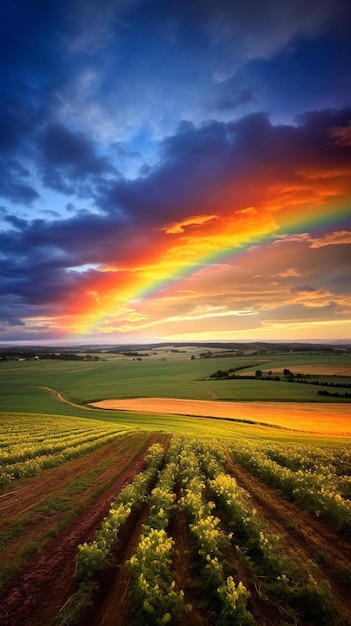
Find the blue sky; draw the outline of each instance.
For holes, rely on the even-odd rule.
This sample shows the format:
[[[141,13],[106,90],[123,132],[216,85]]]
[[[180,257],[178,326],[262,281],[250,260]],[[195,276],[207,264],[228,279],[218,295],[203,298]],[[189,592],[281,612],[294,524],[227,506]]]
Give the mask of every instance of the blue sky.
[[[76,0],[64,1],[4,0],[1,11],[0,154],[0,342],[117,342],[198,339],[348,339],[350,326],[350,275],[351,57],[351,4],[346,0],[260,0],[181,0]],[[254,284],[260,274],[260,292],[243,290],[243,285]],[[229,250],[225,262],[217,260],[223,248]],[[295,294],[309,293],[308,303]],[[257,267],[251,267],[251,258],[257,257]],[[274,269],[266,260],[274,257]]]

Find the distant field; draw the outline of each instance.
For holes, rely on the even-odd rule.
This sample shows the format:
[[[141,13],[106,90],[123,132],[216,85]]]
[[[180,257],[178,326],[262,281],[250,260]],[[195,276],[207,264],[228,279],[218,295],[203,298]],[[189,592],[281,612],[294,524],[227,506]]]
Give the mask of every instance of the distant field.
[[[232,437],[233,429],[232,424],[182,416],[183,411],[177,410],[177,416],[170,405],[160,413],[150,407],[146,398],[161,398],[170,400],[207,402],[207,410],[200,415],[221,416],[227,402],[231,408],[225,416],[268,424],[274,423],[296,429],[333,433],[349,432],[348,424],[351,404],[349,399],[318,395],[319,386],[312,384],[293,384],[280,375],[281,381],[252,379],[217,380],[210,377],[215,371],[234,369],[238,375],[249,375],[260,369],[264,372],[283,372],[285,366],[294,372],[317,375],[320,381],[348,384],[351,380],[346,374],[351,368],[351,356],[284,354],[264,356],[251,355],[227,356],[219,352],[208,358],[200,358],[200,349],[188,348],[183,352],[170,352],[162,348],[139,358],[107,354],[102,361],[67,361],[61,360],[11,361],[0,363],[0,409],[4,411],[51,414],[91,418],[112,422],[127,428],[131,423],[135,428],[170,430],[174,432],[197,432],[213,436]],[[142,398],[142,413],[135,414],[124,404],[125,411],[104,411],[88,406],[94,402],[134,399]],[[297,417],[297,407],[302,402],[308,409],[308,415]],[[316,425],[311,425],[312,415],[315,415]],[[192,415],[199,414],[191,410],[186,410]],[[240,415],[235,414],[240,406]]]
[[[92,404],[101,409],[132,411],[180,415],[220,417],[226,419],[249,421],[255,423],[280,426],[284,428],[331,435],[344,435],[351,436],[351,406],[335,404],[331,407],[325,404],[285,403],[283,412],[279,403],[265,402],[224,402],[189,400],[153,398],[143,398],[139,399],[119,400],[106,400]]]
[[[304,374],[310,374],[332,376],[351,376],[351,366],[346,368],[344,364],[335,363],[327,364],[313,364],[299,363],[301,364],[287,365],[288,369],[290,369],[295,372],[301,372]],[[271,372],[278,372],[282,370],[279,368],[273,368]]]
[[[284,363],[284,367],[277,364],[272,366],[272,362],[266,363],[262,363],[260,366],[262,370],[266,373],[270,371],[275,374],[282,374],[284,368],[287,368],[295,374],[300,373],[304,375],[311,375],[351,377],[351,367],[345,363],[331,362],[327,363],[310,363],[306,358],[306,362],[294,362],[290,363],[288,358]],[[248,368],[246,373],[254,373],[255,369]]]
[[[303,402],[341,402],[332,396],[318,396],[319,387],[311,384],[292,384],[287,381],[238,380],[215,380],[210,378],[215,371],[233,368],[241,375],[253,374],[258,368],[265,372],[272,370],[281,372],[286,367],[295,372],[300,370],[303,374],[324,372],[320,382],[351,384],[351,377],[345,374],[351,370],[351,356],[308,355],[304,356],[290,354],[265,357],[253,355],[199,358],[200,349],[189,349],[183,353],[171,353],[163,349],[137,360],[130,357],[107,355],[105,361],[87,362],[48,360],[0,363],[0,410],[17,411],[45,411],[49,413],[82,415],[77,408],[62,405],[54,395],[48,393],[44,388],[50,388],[60,392],[65,399],[79,405],[85,405],[90,402],[108,399],[148,397],[176,398],[201,400]]]

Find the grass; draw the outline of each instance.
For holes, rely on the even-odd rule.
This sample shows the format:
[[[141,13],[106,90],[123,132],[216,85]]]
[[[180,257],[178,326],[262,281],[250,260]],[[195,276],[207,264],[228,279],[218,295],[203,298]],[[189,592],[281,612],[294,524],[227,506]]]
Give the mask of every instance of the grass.
[[[234,380],[219,380],[211,382],[211,387],[216,393],[219,400],[246,401],[264,401],[295,402],[319,402],[321,396],[318,396],[318,391],[320,387],[292,383],[285,381],[232,379]]]
[[[333,401],[332,397],[318,396],[319,387],[312,385],[296,385],[284,381],[234,380],[213,380],[208,377],[218,369],[227,370],[232,367],[243,367],[248,368],[237,373],[244,374],[256,369],[268,370],[294,366],[294,361],[299,364],[300,370],[312,363],[333,367],[334,362],[350,367],[351,359],[345,357],[286,355],[279,355],[268,360],[261,357],[225,357],[189,360],[188,353],[174,356],[144,358],[140,361],[123,358],[110,358],[106,361],[92,362],[50,360],[0,363],[0,393],[2,410],[19,411],[33,411],[38,410],[57,413],[58,401],[42,388],[49,387],[59,391],[67,400],[79,404],[84,404],[94,400],[124,397],[176,397],[188,399],[211,400],[244,400],[308,401]],[[68,415],[75,414],[66,407],[62,412],[62,404],[60,412]],[[334,375],[331,379],[337,382],[340,378]],[[351,380],[343,376],[341,381]]]
[[[111,422],[121,427],[193,434],[204,436],[229,438],[241,436],[280,439],[284,437],[300,439],[308,436],[257,426],[214,419],[99,410],[86,407],[89,401],[111,398],[134,397],[169,397],[204,400],[323,402],[333,403],[335,398],[318,396],[319,386],[292,383],[257,380],[215,380],[207,378],[217,370],[242,367],[247,369],[237,373],[248,373],[252,369],[270,370],[287,367],[293,370],[297,367],[300,371],[314,364],[324,366],[327,374],[329,368],[342,365],[347,369],[351,366],[351,356],[334,356],[290,354],[264,357],[251,355],[198,359],[199,349],[188,348],[186,353],[171,354],[164,350],[139,360],[108,354],[104,362],[48,360],[0,363],[0,410],[10,412],[62,416],[81,417]],[[63,402],[45,387],[57,390],[67,400],[82,406],[74,406]],[[338,381],[339,376],[333,376],[333,380]],[[192,354],[197,357],[190,360]]]
[[[68,416],[73,423],[75,418],[111,423],[119,429],[133,429],[140,431],[172,432],[184,435],[231,441],[238,440],[269,442],[323,445],[338,445],[351,448],[351,438],[310,434],[222,419],[117,411],[107,411],[86,407],[87,402],[106,398],[139,397],[169,397],[204,400],[319,402],[324,400],[330,404],[331,416],[333,399],[320,397],[316,386],[257,380],[212,380],[207,377],[219,369],[226,370],[233,367],[248,367],[241,374],[249,373],[249,367],[266,371],[287,368],[304,372],[310,366],[323,364],[327,377],[329,367],[342,363],[347,370],[351,363],[351,357],[322,357],[318,355],[281,355],[267,358],[248,356],[189,360],[189,351],[185,354],[163,354],[139,361],[109,356],[106,361],[96,362],[52,361],[0,362],[0,431],[5,423],[12,425],[19,435],[22,427],[29,419],[34,428],[50,416],[53,431],[57,431]],[[96,468],[90,468],[69,484],[59,498],[49,498],[27,517],[23,516],[11,533],[25,533],[28,525],[35,522],[39,515],[55,516],[56,511],[68,511],[57,524],[52,526],[37,542],[30,542],[24,547],[28,555],[34,554],[48,538],[55,535],[106,486],[94,489],[85,503],[76,502],[88,486],[93,485],[95,472],[102,468],[103,464]],[[20,568],[24,554],[20,558],[5,564],[2,575],[4,581],[9,578]],[[339,571],[339,577],[346,585],[351,579],[351,569],[346,567]],[[74,405],[63,402],[45,387],[55,390]],[[327,562],[328,553],[316,553],[316,560]],[[290,524],[297,534],[299,530],[293,519]],[[2,533],[3,543],[11,536]],[[339,376],[332,376],[332,380],[339,381]]]
[[[297,432],[267,426],[262,426],[240,422],[234,422],[224,419],[220,419],[174,415],[111,411],[93,410],[83,413],[84,409],[80,412],[79,417],[87,417],[92,419],[115,424],[118,429],[124,428],[145,431],[169,432],[193,436],[227,439],[225,440],[241,439],[309,443],[313,442],[319,445],[332,444],[351,445],[351,440],[344,437],[332,436],[325,437],[313,434]],[[64,416],[57,413],[52,419],[57,419],[59,423]],[[41,419],[41,414],[32,414],[33,419]],[[29,414],[23,414],[24,419]],[[11,414],[6,415],[11,419]],[[0,412],[0,423],[2,414]]]

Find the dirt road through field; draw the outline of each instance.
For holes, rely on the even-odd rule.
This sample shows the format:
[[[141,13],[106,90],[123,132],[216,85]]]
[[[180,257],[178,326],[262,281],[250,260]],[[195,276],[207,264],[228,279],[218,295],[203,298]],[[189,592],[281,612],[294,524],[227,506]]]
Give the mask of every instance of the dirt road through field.
[[[351,436],[351,404],[335,403],[246,402],[209,401],[180,399],[174,398],[131,398],[129,399],[109,399],[95,402],[90,405],[101,409],[128,411],[134,411],[146,413],[157,413],[220,418],[238,420],[246,420],[256,423],[278,426],[295,430],[336,435]]]

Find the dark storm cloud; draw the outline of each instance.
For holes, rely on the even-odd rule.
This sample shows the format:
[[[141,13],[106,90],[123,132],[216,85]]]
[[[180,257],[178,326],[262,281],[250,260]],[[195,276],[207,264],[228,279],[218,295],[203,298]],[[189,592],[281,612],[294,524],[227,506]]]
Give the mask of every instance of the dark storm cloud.
[[[298,178],[304,169],[343,166],[350,163],[351,155],[350,146],[341,146],[334,142],[330,135],[330,129],[347,127],[351,116],[351,108],[346,108],[339,111],[311,112],[299,117],[297,126],[273,125],[265,113],[252,114],[234,122],[210,122],[197,128],[191,123],[183,122],[175,135],[164,139],[161,145],[161,164],[144,177],[132,181],[122,180],[108,186],[97,199],[100,207],[113,215],[116,209],[123,210],[133,222],[146,222],[161,226],[168,220],[185,217],[193,213],[197,207],[212,206],[214,201],[221,202],[221,186],[231,185],[231,202],[239,201],[237,208],[244,208],[239,204],[260,197],[260,189],[254,191],[247,187],[248,180],[257,180],[264,184]]]
[[[10,216],[5,218],[14,228],[0,232],[0,249],[6,260],[1,260],[2,271],[6,272],[6,264],[9,260],[9,266],[14,268],[14,277],[17,273],[22,276],[27,268],[34,268],[34,272],[41,272],[41,279],[46,272],[46,281],[42,281],[43,289],[47,288],[47,281],[54,285],[55,281],[49,274],[56,269],[65,269],[87,263],[108,263],[114,256],[118,257],[118,247],[125,237],[126,231],[118,218],[93,215],[82,211],[71,218],[49,222],[39,219],[28,221]]]
[[[350,158],[349,128],[351,108],[333,110],[346,102],[351,93],[349,63],[350,3],[345,0],[299,0],[282,4],[281,0],[174,0],[75,0],[55,2],[40,0],[4,0],[1,8],[0,35],[0,194],[9,204],[0,211],[0,318],[6,326],[22,324],[20,316],[53,311],[91,282],[95,269],[84,270],[84,265],[124,264],[158,249],[166,225],[199,214],[228,215],[267,198],[270,184],[299,184],[304,171],[321,172],[321,181],[328,179],[328,167],[342,177]],[[305,114],[292,123],[293,116],[308,108],[326,108]],[[340,290],[347,276],[338,271]],[[332,255],[324,248],[313,255]],[[302,285],[316,284],[304,276]],[[119,167],[131,176],[123,177]],[[207,121],[209,114],[219,118]],[[275,120],[288,120],[285,125]]]
[[[31,158],[31,149],[29,145],[34,130],[38,122],[38,112],[30,101],[26,101],[26,90],[22,91],[25,99],[21,99],[0,86],[0,196],[4,197],[17,204],[31,205],[40,195],[31,182],[31,173],[27,166],[23,164],[21,160]]]
[[[39,139],[38,143],[42,153],[43,180],[47,186],[66,194],[72,194],[76,192],[83,195],[91,195],[91,186],[85,187],[81,184],[89,180],[91,184],[95,181],[100,182],[103,177],[108,174],[117,176],[117,171],[109,162],[107,158],[97,155],[94,143],[81,132],[73,132],[60,124],[49,124]]]
[[[2,300],[0,304],[0,333],[6,331],[10,328],[14,326],[15,327],[25,326],[24,322],[20,318],[15,312],[16,307],[13,299],[4,299],[2,296]],[[23,312],[22,303],[18,302],[22,314]]]
[[[75,133],[60,124],[51,124],[46,129],[41,138],[41,144],[45,161],[51,166],[55,166],[69,169],[72,178],[93,174],[98,175],[113,171],[107,160],[96,155],[92,141],[86,137],[82,132]]]
[[[8,223],[14,228],[18,230],[23,230],[27,225],[27,221],[14,215],[9,214],[4,216],[4,221]]]
[[[61,300],[67,288],[71,289],[87,280],[87,274],[74,272],[70,268],[86,264],[121,263],[139,252],[139,235],[148,225],[149,237],[144,236],[143,245],[154,247],[157,230],[173,220],[178,220],[194,214],[196,207],[217,210],[223,187],[230,196],[231,211],[243,207],[243,198],[248,201],[261,192],[247,187],[248,181],[261,177],[261,182],[296,179],[296,168],[321,168],[327,172],[329,165],[351,163],[351,147],[333,144],[329,135],[330,128],[346,126],[351,116],[351,110],[308,113],[300,118],[298,126],[273,126],[265,114],[256,114],[228,124],[212,122],[197,128],[189,123],[183,123],[177,134],[164,140],[161,151],[162,161],[148,176],[131,181],[125,180],[107,185],[97,198],[105,212],[99,215],[81,211],[69,218],[48,222],[43,219],[27,220],[11,215],[2,217],[11,227],[0,232],[0,249],[3,257],[0,262],[1,294],[12,294],[31,304],[42,304]],[[79,167],[85,175],[103,176],[109,170],[104,161],[100,161],[85,138],[55,128],[55,133],[45,136],[45,149],[53,167]],[[262,178],[261,169],[265,172],[266,179]],[[55,146],[53,137],[59,140]],[[304,286],[299,290],[311,289]]]
[[[107,193],[91,188],[100,176],[118,175],[108,157],[99,155],[91,136],[72,129],[56,119],[61,107],[65,111],[73,106],[73,96],[67,92],[68,87],[80,83],[81,74],[86,71],[108,77],[98,82],[91,95],[78,93],[76,105],[84,121],[86,104],[96,108],[96,96],[107,117],[114,114],[108,103],[114,103],[113,93],[125,92],[121,85],[133,79],[134,62],[143,61],[137,72],[141,97],[149,92],[149,85],[141,78],[152,79],[144,63],[152,61],[153,76],[160,74],[161,85],[165,83],[166,70],[159,54],[167,41],[175,94],[180,81],[184,76],[184,62],[188,52],[195,71],[205,67],[205,53],[200,53],[196,42],[212,55],[211,73],[224,71],[220,92],[209,101],[216,101],[217,111],[231,111],[256,101],[253,89],[248,86],[237,88],[235,79],[230,78],[238,56],[247,58],[268,57],[298,34],[311,37],[346,22],[348,4],[341,0],[330,3],[325,0],[313,0],[284,5],[276,0],[230,2],[226,0],[165,3],[160,0],[117,3],[111,0],[102,2],[74,0],[69,3],[39,3],[28,0],[4,3],[0,42],[2,65],[0,87],[1,114],[0,119],[0,154],[12,152],[19,165],[24,157],[32,161],[32,175],[38,169],[44,185],[64,195],[109,196],[113,207],[115,196],[133,194],[131,190],[121,182],[119,191]],[[26,204],[34,202],[39,192],[33,184],[5,171],[1,177],[0,192],[14,202]],[[138,151],[121,148],[124,156],[136,156]],[[134,111],[133,95],[122,105]],[[110,59],[115,56],[123,62],[112,68]],[[182,49],[182,65],[176,68],[176,59]],[[155,36],[160,45],[155,48]],[[79,123],[79,113],[74,118]],[[196,53],[190,53],[195,45]]]
[[[65,66],[62,61],[66,53],[64,48],[69,36],[68,24],[71,11],[75,12],[75,2],[71,8],[57,3],[39,3],[23,0],[14,2],[5,2],[0,29],[0,51],[2,62],[0,70],[0,195],[18,204],[29,205],[39,198],[39,192],[32,180],[22,180],[30,175],[36,175],[43,185],[64,194],[90,194],[89,184],[84,190],[83,183],[108,173],[116,172],[106,157],[97,155],[96,148],[91,139],[78,131],[73,132],[55,120],[59,89],[78,65],[72,63]],[[24,164],[30,163],[31,173]]]
[[[221,92],[222,93],[214,105],[219,111],[233,111],[238,108],[255,102],[255,98],[252,89],[246,89],[239,92],[237,90],[237,86],[229,87]]]
[[[9,199],[12,203],[29,205],[39,198],[39,193],[34,189],[32,185],[26,182],[29,175],[29,173],[21,164],[14,160],[6,160],[0,158],[0,166],[1,170],[0,183],[0,196]]]
[[[67,267],[75,260],[59,246],[41,239],[39,234],[36,241],[32,241],[33,237],[33,231],[41,225],[36,223],[23,229],[21,233],[10,231],[5,235],[0,234],[0,245],[4,258],[0,259],[0,297],[2,301],[13,298],[16,303],[17,316],[20,306],[33,305],[41,306],[60,302],[67,292],[67,289],[74,289],[77,278],[77,274],[67,271]],[[45,232],[43,223],[41,235]]]

